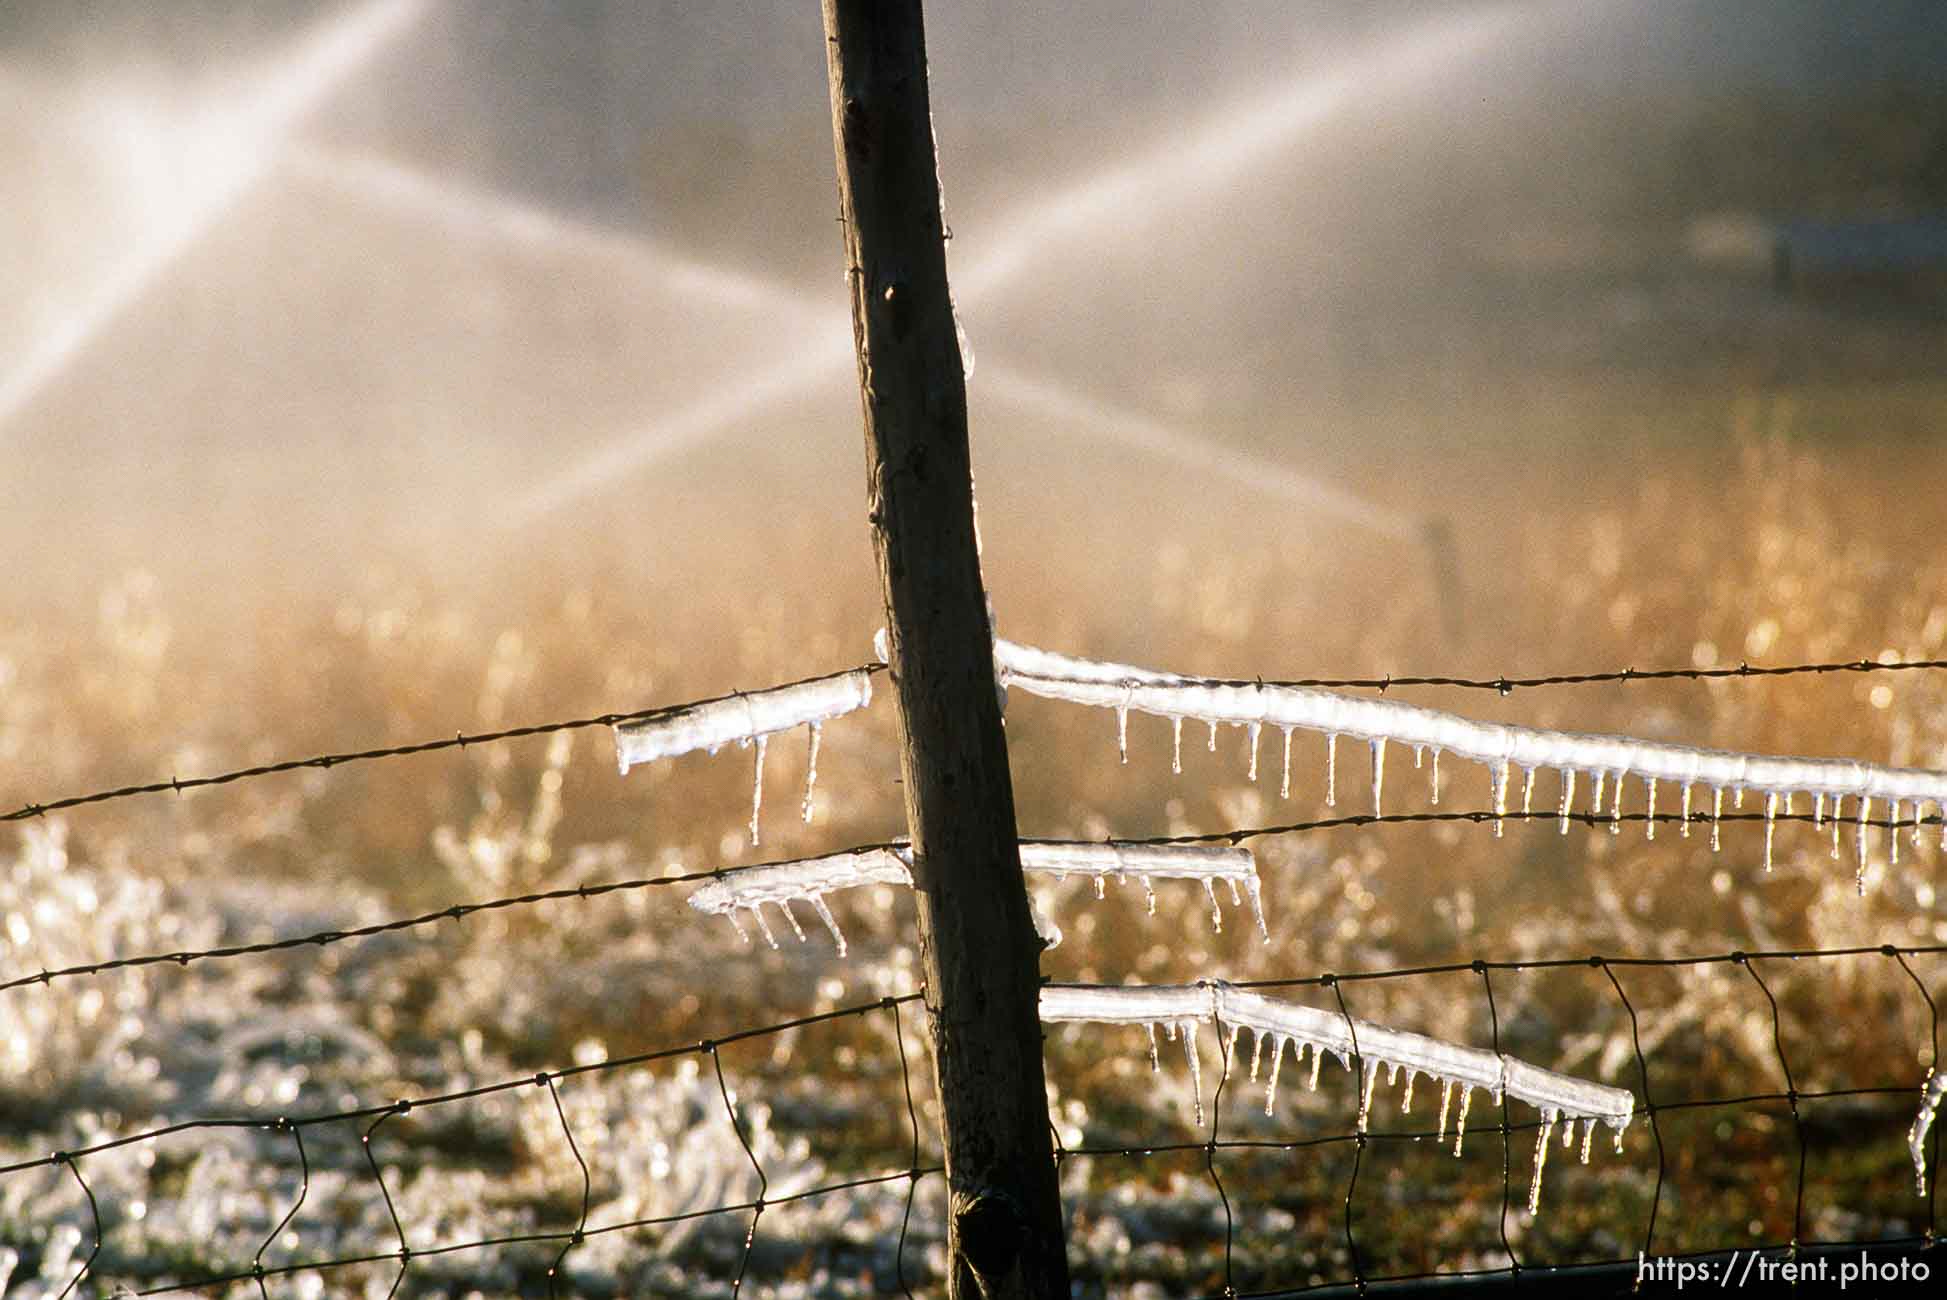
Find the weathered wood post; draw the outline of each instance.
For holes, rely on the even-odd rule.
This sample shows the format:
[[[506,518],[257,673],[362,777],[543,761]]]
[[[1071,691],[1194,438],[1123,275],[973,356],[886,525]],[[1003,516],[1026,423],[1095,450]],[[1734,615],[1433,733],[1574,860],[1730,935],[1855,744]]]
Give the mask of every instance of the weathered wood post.
[[[1011,782],[995,684],[990,628],[975,543],[964,380],[948,288],[920,0],[823,0],[840,203],[866,439],[869,511],[886,605],[932,1056],[939,1088],[949,1190],[950,1296],[1066,1298],[1068,1287],[1060,1205],[1045,1098],[1038,1013],[1039,951],[1020,866]]]

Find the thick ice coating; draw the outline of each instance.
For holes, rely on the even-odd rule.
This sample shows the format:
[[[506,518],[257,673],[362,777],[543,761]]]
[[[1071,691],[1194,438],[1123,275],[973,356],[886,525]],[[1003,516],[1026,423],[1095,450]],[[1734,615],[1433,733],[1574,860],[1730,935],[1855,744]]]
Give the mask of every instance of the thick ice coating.
[[[690,894],[689,905],[701,912],[729,916],[741,936],[748,938],[737,912],[748,911],[775,948],[776,944],[761,907],[776,905],[797,930],[789,905],[797,901],[811,906],[831,931],[841,956],[847,951],[845,941],[823,898],[830,891],[866,884],[911,885],[910,850],[902,845],[724,870]],[[1218,880],[1228,883],[1234,902],[1241,902],[1240,890],[1249,896],[1261,934],[1268,940],[1254,858],[1247,849],[1224,846],[1032,841],[1019,846],[1024,871],[1056,876],[1085,875],[1096,879],[1098,897],[1107,878],[1140,880],[1154,908],[1154,879],[1187,879],[1201,882],[1210,898],[1217,929],[1222,927],[1214,890]]]
[[[865,707],[871,700],[871,672],[861,668],[793,684],[693,704],[653,717],[615,726],[619,770],[625,775],[632,766],[701,749],[714,752],[728,742],[744,743],[801,725],[818,724]]]
[[[1538,1108],[1543,1120],[1530,1193],[1530,1212],[1538,1210],[1545,1149],[1557,1123],[1582,1124],[1582,1159],[1586,1161],[1597,1122],[1613,1128],[1617,1147],[1634,1114],[1632,1093],[1542,1068],[1513,1057],[1404,1031],[1305,1005],[1277,1000],[1218,980],[1191,985],[1138,987],[1051,985],[1041,991],[1040,1014],[1045,1022],[1077,1021],[1150,1026],[1183,1027],[1187,1034],[1196,1022],[1212,1023],[1233,1044],[1244,1029],[1254,1034],[1251,1078],[1257,1078],[1266,1042],[1273,1048],[1265,1111],[1270,1112],[1284,1051],[1293,1047],[1294,1061],[1312,1053],[1311,1086],[1316,1087],[1319,1063],[1328,1051],[1349,1069],[1355,1054],[1363,1063],[1359,1128],[1363,1131],[1381,1070],[1395,1083],[1403,1071],[1407,1079],[1402,1110],[1409,1109],[1415,1079],[1422,1074],[1441,1085],[1440,1134],[1443,1138],[1454,1092],[1461,1100],[1455,1147],[1457,1155],[1473,1089],[1484,1089],[1498,1102],[1505,1095]],[[1194,1047],[1185,1046],[1195,1069]]]
[[[1936,1070],[1930,1077],[1923,1093],[1921,1106],[1909,1131],[1909,1149],[1915,1167],[1917,1194],[1926,1196],[1926,1140],[1942,1101],[1947,1095],[1947,1074]]]
[[[1483,722],[1395,700],[1343,694],[1321,689],[1184,677],[1136,667],[1075,658],[1001,640],[995,646],[1001,684],[1050,698],[1114,710],[1120,722],[1131,709],[1171,719],[1300,729],[1366,740],[1374,750],[1374,792],[1379,793],[1385,744],[1389,741],[1461,756],[1489,766],[1498,813],[1505,807],[1511,768],[1530,774],[1543,767],[1563,772],[1566,791],[1577,772],[1617,782],[1613,816],[1620,816],[1621,783],[1625,777],[1676,783],[1687,796],[1692,787],[1767,793],[1767,810],[1775,817],[1778,800],[1800,793],[1819,799],[1851,797],[1861,800],[1861,818],[1872,800],[1911,804],[1916,821],[1924,802],[1947,809],[1947,773],[1872,764],[1850,759],[1786,757],[1709,749],[1610,735],[1585,734]]]

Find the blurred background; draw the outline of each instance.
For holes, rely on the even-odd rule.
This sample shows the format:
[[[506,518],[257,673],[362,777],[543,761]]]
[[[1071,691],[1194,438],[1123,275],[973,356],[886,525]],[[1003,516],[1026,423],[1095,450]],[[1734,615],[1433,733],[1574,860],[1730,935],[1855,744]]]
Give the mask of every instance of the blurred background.
[[[989,582],[1001,634],[1073,653],[1238,678],[1457,672],[1483,675],[1941,654],[1947,631],[1947,12],[1930,0],[1570,0],[934,4],[928,42]],[[0,7],[0,611],[0,801],[7,809],[107,785],[716,695],[860,663],[878,624],[819,21],[811,3],[540,0],[20,0]],[[813,817],[794,816],[803,747],[773,744],[763,846],[749,842],[750,755],[679,758],[618,779],[596,732],[101,806],[25,827],[1,892],[0,976],[183,944],[245,941],[512,891],[834,850],[900,829],[886,701],[827,730]],[[910,910],[886,889],[836,904],[854,945],[751,953],[673,899],[508,916],[344,959],[147,973],[29,1004],[0,993],[0,1104],[27,1151],[182,1114],[400,1091],[678,1041],[911,986]],[[1781,827],[1777,871],[1757,869],[1758,830],[1649,841],[1543,828],[1388,827],[1258,840],[1274,944],[1207,931],[1195,892],[1178,915],[1056,890],[1056,978],[1162,981],[1499,957],[1947,939],[1933,846],[1869,845],[1864,898],[1812,828]],[[1947,767],[1947,692],[1927,673],[1414,697],[1483,716],[1711,745]],[[1195,744],[1172,779],[1163,724],[1138,717],[1122,768],[1110,718],[1016,698],[1008,717],[1024,834],[1171,834],[1295,820],[1322,811],[1322,746],[1297,751],[1292,794]],[[1904,1082],[1930,1060],[1911,982],[1827,966],[1778,981],[1787,1043],[1844,1036],[1798,1083]],[[780,1132],[837,1135],[802,1159],[840,1170],[872,1165],[884,1122],[889,1046],[865,1033],[743,1061]],[[266,1163],[218,1153],[101,1184],[112,1205],[174,1206],[178,1219],[112,1242],[130,1272],[156,1277],[158,1251],[221,1267],[231,1244],[182,1207],[227,1187],[242,1259],[282,1210]],[[1726,1209],[1678,1225],[1705,1246],[1790,1236],[1788,1116],[1751,1112],[1710,1131],[1670,1184]],[[1745,1091],[1776,1065],[1748,986],[1675,979],[1646,992],[1662,1086]],[[1137,1142],[1190,1128],[1184,1084],[1156,1093],[1131,1041],[1057,1039],[1049,1070],[1077,1134]],[[1814,1235],[1886,1234],[1912,1226],[1903,1103],[1834,1122],[1835,1167]],[[1628,1084],[1634,1063],[1605,983],[1506,987],[1499,1029],[1536,1061]],[[1109,1168],[1070,1181],[1079,1242],[1175,1290],[1216,1275],[1204,1221],[1137,1221]],[[1639,1131],[1627,1156],[1562,1173],[1543,1253],[1616,1254],[1652,1196]],[[1496,1261],[1494,1143],[1466,1175],[1435,1171],[1440,1227],[1387,1239],[1402,1268]],[[428,1157],[425,1204],[457,1220],[439,1190],[549,1151],[551,1119],[490,1114]],[[55,1279],[45,1213],[73,1189],[19,1179],[0,1193],[0,1256]],[[1374,992],[1359,1013],[1485,1043],[1486,1007],[1409,986]],[[1275,1243],[1339,1202],[1302,1179],[1261,1222],[1268,1280],[1345,1272],[1327,1247],[1294,1264]],[[468,1201],[482,1234],[530,1227],[560,1205],[559,1168]],[[678,1142],[685,1110],[655,1136],[612,1134],[621,1195],[668,1207],[628,1176],[633,1140]],[[239,1049],[211,1008],[249,1028],[255,1082],[220,1072]],[[736,1254],[706,1234],[686,1248],[707,1275]],[[1150,1176],[1159,1205],[1195,1203],[1194,1181]],[[1485,776],[1458,774],[1453,806],[1481,806]],[[368,1245],[355,1215],[320,1249]]]

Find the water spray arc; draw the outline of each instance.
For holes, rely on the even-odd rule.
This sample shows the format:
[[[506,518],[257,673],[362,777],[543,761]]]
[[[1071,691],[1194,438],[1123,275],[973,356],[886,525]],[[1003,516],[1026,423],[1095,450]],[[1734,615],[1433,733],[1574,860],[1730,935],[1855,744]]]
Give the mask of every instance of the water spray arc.
[[[75,306],[0,377],[0,434],[87,349],[91,342],[155,285],[166,270],[213,224],[233,208],[269,170],[283,141],[330,93],[392,43],[426,11],[429,0],[369,0],[322,23],[291,56],[271,68],[239,103],[163,128],[190,132],[193,173],[144,238],[117,258]]]
[[[1039,254],[1062,238],[1128,211],[1148,211],[1205,187],[1213,176],[1232,175],[1351,108],[1360,94],[1371,95],[1374,83],[1396,85],[1478,56],[1533,15],[1533,4],[1506,3],[1420,24],[1408,33],[1326,69],[1301,72],[1282,89],[1210,115],[1201,125],[1128,163],[1106,168],[1024,208],[1000,224],[1004,233],[976,261],[955,276],[956,296],[967,304],[1003,290],[1027,271]],[[850,352],[834,344],[828,356],[822,342],[751,381],[739,395],[717,395],[619,438],[516,502],[507,517],[516,525],[547,515],[604,486],[613,476],[637,471],[730,427],[776,401],[841,376]]]

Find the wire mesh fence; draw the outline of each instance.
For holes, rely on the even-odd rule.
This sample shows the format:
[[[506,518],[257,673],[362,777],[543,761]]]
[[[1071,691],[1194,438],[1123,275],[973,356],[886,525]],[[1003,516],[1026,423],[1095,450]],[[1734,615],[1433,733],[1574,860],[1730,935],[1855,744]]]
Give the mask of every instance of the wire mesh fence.
[[[1868,1249],[1872,1259],[1933,1258],[1937,1180],[1915,1197],[1906,1140],[1937,1169],[1941,1133],[1916,1121],[1939,1050],[1938,1010],[1926,976],[1945,945],[1882,944],[1655,955],[1522,956],[1238,981],[1236,987],[1312,996],[1346,1021],[1353,1086],[1303,1092],[1279,1119],[1274,1074],[1260,1116],[1231,1031],[1210,1096],[1159,1080],[1143,1105],[1113,1068],[1115,1028],[1050,1028],[1051,1118],[1071,1216],[1071,1252],[1084,1285],[1243,1295],[1440,1280],[1599,1276],[1682,1266],[1776,1270]],[[194,1114],[150,1127],[98,1113],[90,1136],[0,1165],[0,1213],[10,1224],[10,1268],[38,1278],[48,1294],[245,1289],[423,1294],[458,1285],[553,1296],[718,1287],[915,1293],[937,1284],[939,1165],[924,1082],[912,1078],[908,989],[681,1043],[477,1080],[466,1071],[388,1101],[346,1094],[325,1110],[281,1109],[274,1094],[229,1114]],[[1412,1116],[1410,1072],[1399,1112],[1370,1106],[1382,1070],[1359,1055],[1356,1026],[1375,1014],[1434,1027],[1500,1055],[1558,1056],[1565,1003],[1588,1028],[1572,1051],[1633,1092],[1641,1124],[1592,1170],[1563,1160],[1540,1216],[1522,1206],[1523,1182],[1540,1191],[1551,1121],[1516,1113],[1506,1092],[1462,1161],[1462,1134]],[[17,999],[101,976],[317,953],[321,970],[338,949],[490,915],[722,881],[720,870],[590,881],[244,943],[119,953],[98,961],[0,974],[0,996]],[[1872,969],[1898,990],[1926,1048],[1910,1060],[1855,1061],[1818,1017],[1833,971]],[[9,820],[39,819],[61,808],[671,714],[676,706],[296,761],[25,804]],[[817,1151],[759,1097],[806,1082],[807,1036],[871,1022],[876,1036],[833,1046],[871,1079],[875,1103],[799,1117]],[[1127,844],[1227,843],[1402,824],[1547,820],[1613,827],[1614,813],[1482,809],[1359,814],[1123,841]],[[1494,690],[1540,684],[1939,666],[1868,662],[1470,681]],[[154,1250],[158,1190],[200,1205],[201,1250]],[[1766,1085],[1725,1091],[1712,1033],[1762,1043]],[[528,1181],[525,1214],[468,1218],[453,1207],[497,1180]],[[654,1134],[628,1133],[621,1107],[663,1104],[675,1117]],[[682,1095],[657,1102],[639,1090],[587,1103],[575,1093],[632,1078]],[[1703,1217],[1707,1232],[1748,1213],[1743,1239],[1700,1234],[1694,1204],[1710,1196],[1737,1202]],[[224,1149],[228,1181],[197,1186],[210,1147]],[[1719,820],[1702,812],[1621,814],[1632,823]],[[1940,818],[1886,816],[1867,825],[1911,830]],[[165,1172],[133,1183],[116,1167],[131,1160]],[[481,1125],[513,1127],[515,1142],[479,1142]],[[792,1219],[819,1204],[838,1207],[815,1225]],[[1722,812],[1721,821],[1769,820],[1766,814]],[[1546,997],[1512,984],[1546,978]],[[714,1149],[685,1135],[714,1131]]]

